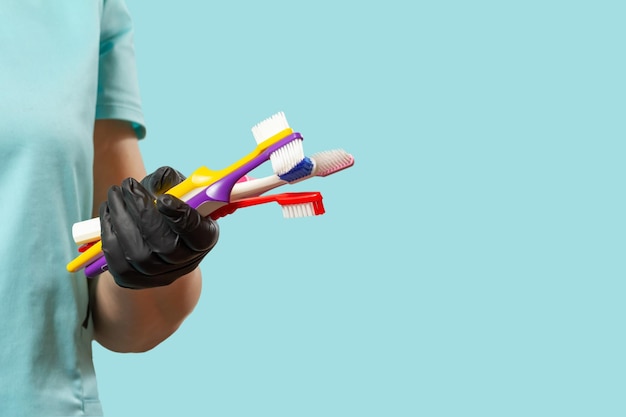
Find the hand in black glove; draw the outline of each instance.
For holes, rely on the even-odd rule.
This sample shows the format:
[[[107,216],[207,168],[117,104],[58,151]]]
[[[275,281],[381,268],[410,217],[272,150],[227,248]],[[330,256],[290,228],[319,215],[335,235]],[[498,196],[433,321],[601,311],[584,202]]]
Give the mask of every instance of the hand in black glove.
[[[180,277],[194,270],[205,256],[217,243],[219,232],[218,225],[208,217],[204,218],[194,209],[176,197],[163,193],[186,178],[170,167],[161,167],[140,182],[130,178],[123,181],[121,186],[112,186],[108,192],[108,199],[100,206],[101,234],[102,248],[109,270],[118,285],[128,288],[138,289],[168,285]]]

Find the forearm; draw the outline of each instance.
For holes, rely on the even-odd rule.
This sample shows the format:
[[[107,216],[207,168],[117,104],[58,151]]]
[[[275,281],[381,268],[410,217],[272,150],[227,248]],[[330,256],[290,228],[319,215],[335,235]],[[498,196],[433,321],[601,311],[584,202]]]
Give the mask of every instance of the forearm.
[[[95,339],[103,346],[111,350],[119,352],[143,352],[151,349],[175,332],[185,319],[196,306],[201,292],[201,273],[199,268],[191,273],[178,279],[168,286],[138,290],[123,288],[117,285],[110,274],[104,273],[93,283],[95,295],[92,299],[92,307],[94,322]]]

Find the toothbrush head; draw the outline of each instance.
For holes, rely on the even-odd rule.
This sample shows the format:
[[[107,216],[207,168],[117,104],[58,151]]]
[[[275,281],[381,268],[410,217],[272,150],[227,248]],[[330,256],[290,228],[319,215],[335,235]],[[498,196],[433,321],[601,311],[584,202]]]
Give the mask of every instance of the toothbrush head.
[[[323,151],[312,155],[310,159],[314,161],[315,167],[314,175],[324,177],[350,167],[354,165],[354,160],[353,156],[342,149],[337,149],[335,150]]]
[[[234,201],[212,212],[209,216],[214,220],[216,220],[227,215],[234,213],[237,209],[247,207],[273,202],[278,203],[282,208],[284,218],[294,218],[321,215],[325,213],[321,192],[294,192],[290,193],[275,194],[263,196],[255,196]]]
[[[308,201],[297,203],[278,203],[281,204],[284,219],[285,218],[295,218],[317,216],[325,213],[325,209],[322,200],[321,194],[310,199]]]
[[[302,138],[298,138],[276,150],[270,155],[270,159],[274,173],[278,175],[283,175],[293,168],[304,159],[304,154]],[[283,112],[279,112],[257,124],[251,129],[254,137],[257,144],[261,144],[266,141],[277,136],[286,136],[293,132],[289,125]]]

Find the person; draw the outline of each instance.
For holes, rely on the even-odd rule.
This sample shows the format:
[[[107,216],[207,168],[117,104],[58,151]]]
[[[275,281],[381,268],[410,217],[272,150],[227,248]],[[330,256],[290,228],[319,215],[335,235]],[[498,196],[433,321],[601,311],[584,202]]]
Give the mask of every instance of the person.
[[[138,142],[146,136],[134,55],[132,20],[124,0],[55,1],[39,0],[5,0],[0,7],[0,188],[2,192],[0,246],[0,416],[102,415],[91,352],[93,340],[115,352],[143,352],[153,348],[173,334],[197,304],[202,285],[199,264],[218,241],[218,225],[163,191],[185,178],[167,166],[147,175]],[[65,265],[79,253],[71,237],[71,226],[76,222],[100,215],[103,250],[110,270],[95,279],[87,279],[82,272],[68,273]]]

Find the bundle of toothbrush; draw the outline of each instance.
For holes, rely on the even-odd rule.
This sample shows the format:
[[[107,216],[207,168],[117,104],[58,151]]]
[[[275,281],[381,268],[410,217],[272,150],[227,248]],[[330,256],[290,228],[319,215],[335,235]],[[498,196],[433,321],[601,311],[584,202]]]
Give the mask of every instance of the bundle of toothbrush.
[[[293,184],[314,177],[324,177],[350,167],[354,164],[353,156],[341,149],[319,152],[308,157],[303,154],[303,136],[289,127],[284,113],[280,112],[254,126],[252,130],[257,146],[253,151],[229,166],[220,170],[212,170],[204,166],[197,169],[184,181],[168,190],[167,193],[178,197],[197,210],[203,216],[208,216],[215,220],[233,213],[238,209],[273,202],[278,203],[282,208],[284,218],[292,218],[321,215],[325,213],[321,192],[292,192],[264,195],[266,192],[287,184]],[[84,268],[87,277],[94,277],[108,269],[102,250],[100,239],[100,222],[99,217],[73,224],[72,235],[81,253],[67,265],[67,271],[74,272]],[[255,178],[249,175],[255,169],[267,161],[271,162],[274,174],[263,178]]]

